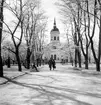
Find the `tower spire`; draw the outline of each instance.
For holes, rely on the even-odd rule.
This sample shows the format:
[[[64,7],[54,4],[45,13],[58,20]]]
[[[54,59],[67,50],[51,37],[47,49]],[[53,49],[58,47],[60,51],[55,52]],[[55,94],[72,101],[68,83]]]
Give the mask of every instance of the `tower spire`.
[[[56,26],[56,20],[54,16],[54,26]]]
[[[59,30],[56,25],[56,19],[54,17],[53,26],[53,30],[52,28],[51,32],[54,31],[58,31],[59,33]]]

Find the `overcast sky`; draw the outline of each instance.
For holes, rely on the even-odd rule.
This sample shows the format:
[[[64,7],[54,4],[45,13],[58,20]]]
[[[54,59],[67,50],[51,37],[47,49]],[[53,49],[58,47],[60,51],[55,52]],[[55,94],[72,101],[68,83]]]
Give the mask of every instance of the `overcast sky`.
[[[63,36],[64,34],[64,26],[61,21],[60,14],[58,12],[59,10],[55,4],[55,2],[59,1],[57,0],[41,0],[42,6],[42,7],[45,11],[47,16],[48,16],[48,23],[47,30],[48,28],[47,36],[49,37],[50,36],[50,32],[53,27],[54,18],[56,18],[56,21],[57,27],[60,31],[60,36]],[[12,19],[12,15],[6,10],[4,13],[6,22],[8,23],[12,20],[9,19]],[[64,40],[65,39],[61,37],[60,39],[63,43]],[[49,39],[48,41],[50,41]]]
[[[48,20],[48,34],[50,34],[50,32],[53,27],[54,18],[56,18],[57,29],[58,27],[60,31],[60,36],[63,36],[64,35],[65,37],[64,33],[65,35],[64,31],[64,29],[65,31],[64,26],[61,21],[61,16],[60,16],[58,7],[55,5],[55,2],[59,1],[57,0],[42,0],[42,8],[46,11],[46,15],[47,15],[49,19]],[[61,40],[62,42],[65,41],[64,38],[61,37]]]

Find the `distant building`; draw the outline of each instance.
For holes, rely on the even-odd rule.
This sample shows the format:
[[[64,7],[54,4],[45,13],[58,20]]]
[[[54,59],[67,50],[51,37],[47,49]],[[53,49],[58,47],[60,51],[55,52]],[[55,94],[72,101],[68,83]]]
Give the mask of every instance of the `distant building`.
[[[44,49],[44,53],[43,58],[46,59],[50,59],[50,57],[51,57],[57,61],[55,62],[59,62],[63,59],[67,59],[66,50],[65,52],[64,47],[60,42],[60,32],[56,25],[56,20],[54,19],[53,29],[51,30],[50,35],[50,42]]]

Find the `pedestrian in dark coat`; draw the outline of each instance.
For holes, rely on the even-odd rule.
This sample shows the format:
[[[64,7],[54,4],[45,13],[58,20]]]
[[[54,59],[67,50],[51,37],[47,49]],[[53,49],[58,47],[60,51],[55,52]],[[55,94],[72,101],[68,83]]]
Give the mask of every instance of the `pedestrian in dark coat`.
[[[56,67],[56,64],[54,59],[53,58],[52,63],[53,71]]]
[[[52,69],[52,60],[51,57],[48,63],[50,70]]]
[[[50,58],[49,62],[48,62],[50,70],[53,68],[53,70],[56,68],[56,64],[54,59]]]

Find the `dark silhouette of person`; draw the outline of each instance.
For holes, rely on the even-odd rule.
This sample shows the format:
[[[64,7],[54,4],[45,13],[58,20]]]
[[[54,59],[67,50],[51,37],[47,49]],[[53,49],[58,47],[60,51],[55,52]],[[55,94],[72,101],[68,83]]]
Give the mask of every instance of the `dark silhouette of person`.
[[[52,58],[50,58],[49,62],[48,62],[50,70],[53,68],[53,71],[56,67],[56,64],[54,59]]]
[[[54,59],[53,58],[52,63],[53,71],[56,67],[56,63]]]
[[[32,63],[31,65],[32,69],[35,69],[37,73],[38,72],[40,71],[38,70],[36,65],[34,64],[36,63]]]

